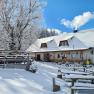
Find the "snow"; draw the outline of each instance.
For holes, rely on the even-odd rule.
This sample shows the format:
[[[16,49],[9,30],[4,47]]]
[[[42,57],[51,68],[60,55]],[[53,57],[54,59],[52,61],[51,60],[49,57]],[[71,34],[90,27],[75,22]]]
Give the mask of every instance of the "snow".
[[[24,69],[18,69],[14,68],[14,69],[12,68],[0,69],[0,94],[71,94],[70,89],[71,91],[70,85],[68,85],[72,83],[69,83],[62,79],[56,78],[58,73],[58,70],[60,65],[57,64],[52,62],[53,63],[49,62],[38,62],[34,61],[35,65],[37,66],[38,70],[36,73],[32,73],[28,71],[27,71]],[[56,92],[52,92],[52,84],[53,86],[52,79],[54,76],[57,85],[60,85],[61,89],[60,91]],[[83,83],[84,84],[79,84],[78,82],[74,85],[76,86],[89,86],[88,82],[86,85]],[[64,71],[65,70],[66,72],[66,69],[62,70]],[[92,89],[93,87],[94,85],[92,85]],[[88,78],[90,77],[89,75]],[[84,88],[86,87],[81,87]],[[75,77],[74,75],[73,77]],[[87,94],[89,94],[88,92]]]
[[[90,76],[78,75],[65,75],[64,78],[73,79],[94,79],[94,76],[88,75]]]
[[[87,49],[91,47],[94,47],[94,29],[90,29],[92,30],[86,30],[80,31],[76,33],[63,33],[59,35],[50,37],[44,38],[39,39],[29,47],[26,51],[29,52],[40,52],[55,51],[60,51],[73,50],[77,50],[81,49],[79,50],[83,49],[81,50]],[[68,40],[69,44],[69,46],[63,47],[64,46],[60,47],[59,46],[60,41],[65,41],[63,40]],[[40,48],[41,44],[42,43],[47,43],[48,47],[47,45],[48,48],[47,48],[43,49],[45,48]],[[90,36],[89,38],[87,37]]]
[[[0,94],[69,94],[65,92],[68,92],[63,90],[65,88],[63,82],[63,79],[62,81],[58,79],[56,79],[57,84],[59,84],[63,87],[64,87],[61,91],[54,93],[56,92],[52,92],[52,77],[56,77],[57,73],[57,65],[54,64],[54,66],[50,64],[39,63],[37,62],[38,67],[38,71],[34,74],[23,69],[0,69]],[[71,90],[67,88],[66,88],[67,90]]]
[[[86,87],[72,87],[72,89],[79,90],[90,90],[88,89],[93,90],[94,90],[93,86],[92,88],[88,87],[90,88]]]
[[[75,86],[78,87],[83,87],[81,88],[85,87],[90,88],[90,87],[94,89],[94,84],[87,83],[83,84],[85,83],[76,83]]]
[[[82,75],[88,75],[92,74],[92,72],[88,73],[90,72],[84,72],[74,71],[70,71],[66,70],[68,71],[61,72],[65,74],[69,74]]]

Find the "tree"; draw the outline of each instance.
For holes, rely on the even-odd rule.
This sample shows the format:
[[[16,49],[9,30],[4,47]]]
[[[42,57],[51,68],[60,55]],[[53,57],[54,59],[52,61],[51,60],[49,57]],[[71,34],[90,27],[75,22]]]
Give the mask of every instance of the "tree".
[[[50,29],[45,28],[41,29],[41,30],[39,38],[43,38],[53,36],[59,35],[61,32],[60,30],[56,29]]]
[[[0,30],[2,34],[0,37],[2,39],[0,39],[3,45],[5,45],[4,47],[10,50],[21,50],[26,49],[27,46],[28,48],[30,44],[35,40],[37,36],[37,32],[40,28],[40,24],[42,19],[42,5],[40,1],[38,0],[2,0],[0,12],[0,24],[1,28]]]

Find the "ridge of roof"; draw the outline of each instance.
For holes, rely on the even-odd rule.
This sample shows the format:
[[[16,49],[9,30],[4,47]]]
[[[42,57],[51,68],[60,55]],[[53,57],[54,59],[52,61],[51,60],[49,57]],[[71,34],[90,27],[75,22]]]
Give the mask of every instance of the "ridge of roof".
[[[89,32],[93,32],[94,30],[94,28],[92,28],[90,29],[80,30],[79,33]]]

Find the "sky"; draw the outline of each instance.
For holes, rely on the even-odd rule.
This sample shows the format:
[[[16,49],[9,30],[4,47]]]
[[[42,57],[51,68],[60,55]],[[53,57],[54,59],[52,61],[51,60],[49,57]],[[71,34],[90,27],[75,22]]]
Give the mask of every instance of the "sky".
[[[94,0],[45,0],[47,1],[47,5],[44,10],[45,27],[46,26],[48,28],[54,28],[62,30],[60,31],[70,32],[74,29],[72,28],[70,28],[63,25],[65,24],[61,24],[61,20],[64,19],[69,20],[67,21],[71,21],[73,20],[75,16],[83,15],[83,13],[88,12],[89,12],[93,13],[94,11]],[[78,28],[79,30],[88,29],[94,28],[94,19],[92,18],[93,19],[89,19],[89,21],[85,22],[87,23],[83,25]]]

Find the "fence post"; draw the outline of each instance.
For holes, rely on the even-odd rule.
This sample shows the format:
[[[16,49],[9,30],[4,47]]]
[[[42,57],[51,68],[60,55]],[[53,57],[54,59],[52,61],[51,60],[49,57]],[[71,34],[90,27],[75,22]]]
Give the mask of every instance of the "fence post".
[[[53,92],[60,91],[60,86],[58,85],[56,85],[55,80],[55,78],[52,78],[53,86]]]
[[[55,78],[52,78],[53,82],[53,88],[55,84]]]

